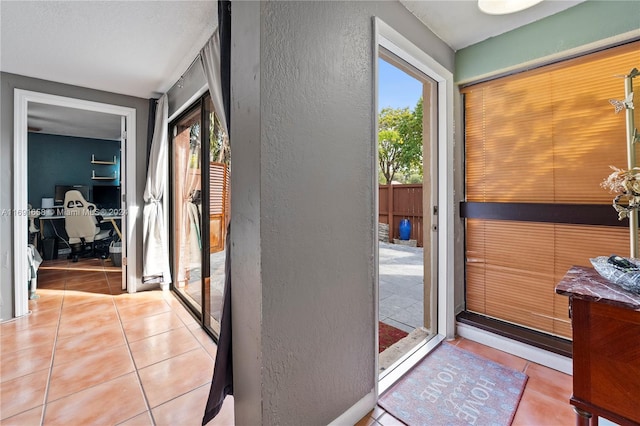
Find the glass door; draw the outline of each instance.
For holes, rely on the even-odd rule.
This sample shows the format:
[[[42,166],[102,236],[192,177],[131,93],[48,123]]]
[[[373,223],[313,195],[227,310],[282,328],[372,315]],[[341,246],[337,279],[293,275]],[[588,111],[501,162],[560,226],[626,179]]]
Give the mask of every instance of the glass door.
[[[203,251],[202,212],[202,171],[201,162],[203,148],[201,142],[202,120],[199,106],[192,109],[172,126],[172,177],[171,181],[172,209],[172,242],[174,289],[188,305],[198,313],[202,314]]]
[[[219,126],[209,94],[205,95],[170,125],[171,133],[171,233],[172,265],[174,280],[172,288],[199,320],[204,328],[215,337],[219,334],[224,284],[226,231],[229,218],[229,150],[228,139]]]
[[[380,46],[379,71],[378,156],[379,176],[378,199],[379,203],[378,298],[379,379],[386,384],[391,383],[407,369],[406,362],[438,333],[437,320],[437,194],[437,83],[416,68]]]
[[[206,191],[208,195],[208,232],[209,238],[208,259],[209,281],[204,284],[205,303],[207,304],[207,313],[204,317],[204,326],[215,335],[219,335],[222,312],[225,278],[226,246],[227,231],[230,219],[230,150],[228,137],[222,129],[213,108],[211,97],[206,97],[203,105],[206,126],[207,130],[208,150],[206,165],[208,172],[206,184]]]

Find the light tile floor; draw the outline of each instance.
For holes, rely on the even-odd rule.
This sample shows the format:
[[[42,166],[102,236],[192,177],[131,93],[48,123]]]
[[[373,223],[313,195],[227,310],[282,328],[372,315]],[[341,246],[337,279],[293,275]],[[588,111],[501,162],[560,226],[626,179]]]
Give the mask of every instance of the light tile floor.
[[[98,259],[82,259],[77,264],[64,260],[45,262],[39,270],[39,299],[29,302],[30,315],[0,324],[0,424],[5,425],[200,425],[207,399],[217,346],[172,294],[158,290],[130,295],[121,291],[121,274]],[[221,412],[210,425],[234,425],[233,398],[228,396]]]
[[[38,299],[30,302],[31,315],[0,324],[0,425],[200,425],[203,414],[217,347],[172,294],[154,290],[131,295],[121,293],[121,274],[103,267],[99,260],[82,260],[75,264],[62,261],[43,263],[40,272]],[[572,389],[570,376],[460,337],[454,343],[460,347],[526,373],[529,379],[514,419],[514,425],[573,425],[574,415],[568,402]],[[398,421],[378,406],[360,421],[359,425],[398,425]],[[234,425],[233,398],[228,397],[220,414],[210,425]]]

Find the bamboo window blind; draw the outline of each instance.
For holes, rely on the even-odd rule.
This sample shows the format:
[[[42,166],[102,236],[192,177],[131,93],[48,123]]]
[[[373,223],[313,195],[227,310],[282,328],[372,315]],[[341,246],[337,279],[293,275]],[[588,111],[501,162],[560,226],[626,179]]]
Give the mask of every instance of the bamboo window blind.
[[[490,203],[611,204],[613,196],[599,185],[611,173],[610,165],[626,169],[626,130],[624,113],[616,114],[608,99],[624,99],[624,78],[617,78],[640,66],[640,41],[521,73],[464,88],[465,126],[466,196],[469,202]],[[566,338],[571,337],[567,298],[555,295],[555,285],[572,265],[590,266],[589,258],[614,253],[629,256],[628,228],[617,227],[476,219],[466,219],[466,296],[467,310]],[[640,107],[635,107],[636,122],[640,122]],[[617,216],[612,207],[610,215]]]

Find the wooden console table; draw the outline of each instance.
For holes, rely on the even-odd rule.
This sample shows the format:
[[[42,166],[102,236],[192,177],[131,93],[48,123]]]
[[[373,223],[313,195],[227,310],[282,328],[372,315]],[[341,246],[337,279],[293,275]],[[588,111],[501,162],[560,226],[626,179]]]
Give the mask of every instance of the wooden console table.
[[[640,295],[629,292],[601,277],[593,268],[573,266],[556,287],[556,293],[570,297],[570,309],[573,331],[573,394],[570,400],[577,414],[576,422],[578,426],[598,425],[597,417],[603,417],[621,425],[640,425]]]

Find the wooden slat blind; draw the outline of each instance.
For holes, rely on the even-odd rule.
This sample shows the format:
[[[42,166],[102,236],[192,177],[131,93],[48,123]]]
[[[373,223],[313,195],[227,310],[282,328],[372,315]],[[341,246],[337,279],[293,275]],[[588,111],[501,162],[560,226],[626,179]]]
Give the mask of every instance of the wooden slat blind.
[[[609,204],[612,198],[608,192],[600,187],[600,183],[610,172],[610,164],[622,168],[626,166],[625,117],[623,113],[615,114],[608,99],[624,99],[624,79],[615,77],[627,74],[633,67],[640,67],[640,41],[535,70],[464,88],[465,100],[465,126],[467,174],[467,201],[588,203]],[[634,110],[636,123],[640,123],[640,107]]]
[[[467,310],[571,339],[570,321],[568,315],[568,298],[554,294],[554,287],[572,265],[590,266],[589,257],[614,253],[629,256],[628,232],[625,228],[598,226],[547,224],[467,219],[466,270],[466,288]]]
[[[610,171],[610,165],[626,169],[625,117],[623,113],[615,114],[609,99],[624,99],[624,79],[615,77],[627,74],[634,67],[640,67],[640,41],[600,52],[514,75],[464,88],[465,125],[466,199],[471,202],[590,204],[611,204],[613,196],[599,186]],[[629,256],[628,229],[615,227],[468,219],[466,227],[466,301],[468,310],[563,337],[571,337],[567,298],[554,295],[555,285],[572,265],[590,266],[589,257],[614,253]],[[635,108],[636,123],[640,123],[640,108]]]

